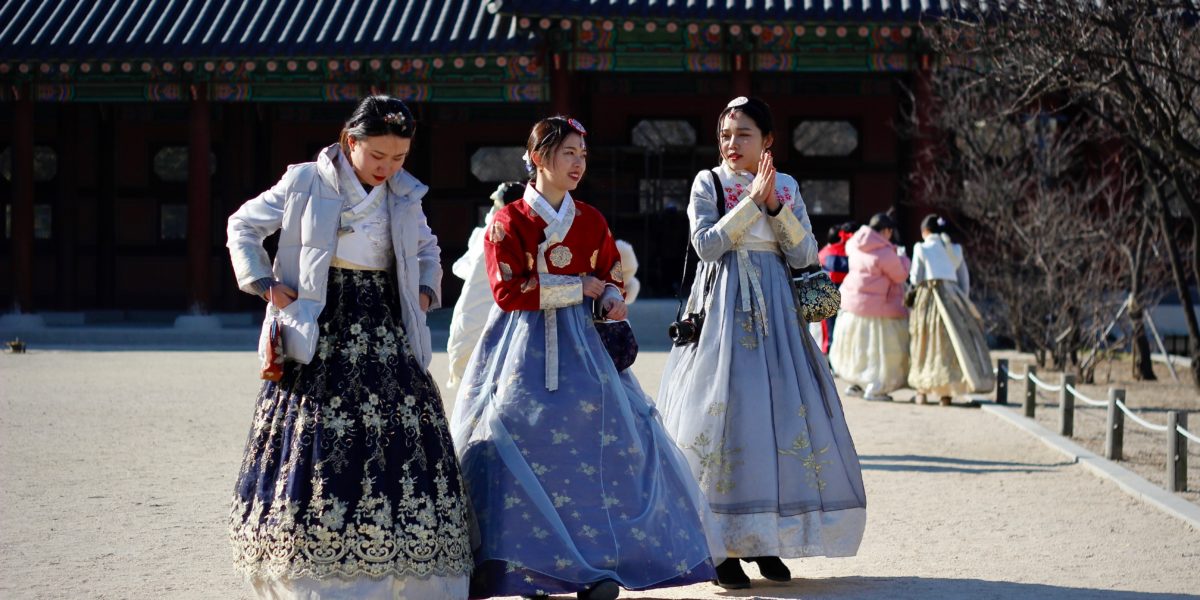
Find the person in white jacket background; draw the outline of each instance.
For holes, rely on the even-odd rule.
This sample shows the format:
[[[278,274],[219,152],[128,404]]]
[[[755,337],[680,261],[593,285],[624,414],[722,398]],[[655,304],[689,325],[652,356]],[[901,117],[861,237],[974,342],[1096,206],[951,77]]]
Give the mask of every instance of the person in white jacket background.
[[[495,303],[487,277],[484,256],[484,237],[496,212],[510,202],[521,198],[526,184],[518,182],[504,182],[499,185],[491,197],[493,204],[486,217],[484,225],[473,230],[468,240],[468,249],[452,266],[452,273],[464,281],[462,290],[453,310],[447,346],[450,373],[446,383],[448,390],[454,390],[461,380]],[[634,302],[640,289],[640,283],[635,276],[638,265],[632,245],[623,240],[616,240],[616,245],[620,254],[625,278],[626,306]]]
[[[938,395],[941,405],[950,405],[955,394],[990,391],[995,382],[980,314],[969,298],[970,284],[969,274],[960,244],[952,243],[945,231],[946,221],[933,214],[926,216],[921,225],[924,241],[915,245],[909,277],[916,291],[910,318],[910,369],[908,377],[909,386],[917,391],[916,402],[927,403],[929,395]]]
[[[493,205],[487,214],[483,225],[474,229],[469,237],[467,251],[452,265],[451,272],[465,282],[453,310],[447,346],[450,373],[446,385],[449,390],[456,388],[464,373],[472,353],[481,335],[491,309],[495,304],[487,276],[484,258],[484,235],[492,223],[494,215],[509,202],[521,198],[525,188],[522,182],[504,182],[490,195]]]

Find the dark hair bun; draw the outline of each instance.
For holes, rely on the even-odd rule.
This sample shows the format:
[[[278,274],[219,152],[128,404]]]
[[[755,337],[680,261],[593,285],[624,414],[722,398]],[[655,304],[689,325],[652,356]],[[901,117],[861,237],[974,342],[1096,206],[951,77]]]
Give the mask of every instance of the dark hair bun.
[[[946,221],[941,217],[936,214],[930,214],[925,216],[921,223],[921,228],[935,234],[945,233]]]

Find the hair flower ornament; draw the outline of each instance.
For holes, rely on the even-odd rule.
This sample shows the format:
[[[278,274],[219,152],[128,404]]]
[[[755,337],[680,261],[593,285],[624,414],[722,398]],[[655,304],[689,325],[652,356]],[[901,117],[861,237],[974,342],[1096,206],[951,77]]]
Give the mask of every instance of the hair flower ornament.
[[[739,96],[730,101],[727,105],[727,108],[734,108],[742,106],[749,103],[749,98],[743,96]]]
[[[936,222],[939,227],[944,227],[948,224],[947,223],[944,218],[940,217],[938,217]]]
[[[400,126],[404,125],[407,119],[403,113],[395,112],[384,114],[383,120],[390,124]]]
[[[527,149],[522,156],[522,158],[527,173],[531,176],[535,173],[535,169],[529,153]]]
[[[566,119],[568,125],[577,132],[580,136],[586,136],[587,132],[583,125],[577,120],[573,118]]]

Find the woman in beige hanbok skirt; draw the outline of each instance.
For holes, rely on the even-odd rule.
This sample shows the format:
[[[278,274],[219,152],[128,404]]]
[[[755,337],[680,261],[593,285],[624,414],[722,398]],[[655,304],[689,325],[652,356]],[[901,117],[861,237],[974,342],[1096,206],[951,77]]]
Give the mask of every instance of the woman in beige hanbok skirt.
[[[960,245],[952,243],[943,232],[945,221],[935,215],[928,215],[922,222],[923,242],[915,245],[910,274],[916,293],[910,316],[910,351],[911,365],[908,377],[909,386],[917,390],[917,402],[925,403],[930,395],[938,396],[942,405],[949,405],[955,395],[985,392],[993,388],[995,381],[980,314],[969,298],[969,275]]]

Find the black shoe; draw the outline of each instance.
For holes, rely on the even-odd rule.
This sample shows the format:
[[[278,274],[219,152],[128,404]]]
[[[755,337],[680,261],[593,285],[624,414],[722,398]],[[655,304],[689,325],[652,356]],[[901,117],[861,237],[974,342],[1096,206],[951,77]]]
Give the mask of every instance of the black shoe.
[[[619,587],[613,580],[605,580],[586,590],[577,591],[577,598],[581,600],[616,600],[619,595]]]
[[[763,557],[755,557],[744,559],[757,564],[761,574],[765,578],[772,581],[781,582],[787,582],[791,580],[791,575],[790,571],[784,563],[777,557],[769,556]]]
[[[734,558],[730,558],[716,566],[717,579],[714,584],[726,589],[745,589],[750,588],[750,580],[743,570],[738,559]]]

